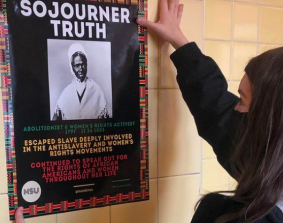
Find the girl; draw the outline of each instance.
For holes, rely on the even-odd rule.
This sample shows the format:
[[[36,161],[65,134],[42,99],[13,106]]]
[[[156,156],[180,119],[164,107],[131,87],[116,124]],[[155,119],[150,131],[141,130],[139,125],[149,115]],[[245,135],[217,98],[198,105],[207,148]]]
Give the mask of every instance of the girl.
[[[227,82],[215,62],[210,58],[202,54],[195,43],[190,43],[179,28],[179,24],[182,16],[183,6],[178,0],[160,0],[160,18],[156,24],[139,17],[137,21],[140,25],[147,27],[177,49],[170,57],[177,69],[177,80],[184,99],[194,117],[199,133],[213,148],[219,162],[228,172],[239,183],[232,196],[226,196],[214,193],[204,196],[200,202],[191,223],[228,222],[261,222],[283,222],[283,138],[283,48],[272,50],[252,59],[245,68],[246,73],[242,79],[239,88],[240,99],[227,91]]]

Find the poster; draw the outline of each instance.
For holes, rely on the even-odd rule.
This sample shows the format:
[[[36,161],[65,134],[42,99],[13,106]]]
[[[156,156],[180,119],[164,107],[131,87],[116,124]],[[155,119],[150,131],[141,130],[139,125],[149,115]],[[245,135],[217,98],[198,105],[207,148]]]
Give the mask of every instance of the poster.
[[[7,165],[10,218],[13,219],[15,207],[24,206],[24,217],[28,217],[144,200],[149,200],[148,166],[147,89],[147,59],[146,30],[136,24],[135,20],[139,16],[146,16],[146,2],[134,0],[93,1],[81,0],[0,0],[1,22],[0,30],[1,40],[1,87],[2,93]]]

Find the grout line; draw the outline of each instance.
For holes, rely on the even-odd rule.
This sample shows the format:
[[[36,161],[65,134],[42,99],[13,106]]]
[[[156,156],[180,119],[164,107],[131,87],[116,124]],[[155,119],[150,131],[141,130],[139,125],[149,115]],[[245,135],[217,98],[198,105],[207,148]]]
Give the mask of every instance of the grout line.
[[[199,185],[198,192],[198,196],[200,196],[202,188],[202,176],[203,170],[202,166],[203,150],[203,140],[201,137],[200,141],[201,139],[201,153],[200,168]],[[206,51],[205,46],[205,34],[206,28],[205,30],[206,21],[205,23],[206,15],[206,7],[205,9],[206,0],[204,0],[203,3],[203,53],[205,54]]]
[[[260,23],[262,16],[262,12],[261,7],[259,7],[258,11],[259,9],[258,16],[258,23],[257,38],[257,54],[259,54],[260,48],[260,35],[261,31],[260,27],[261,27]]]
[[[179,90],[179,88],[165,87],[163,88],[159,88],[159,90]]]
[[[230,70],[229,70],[230,72],[228,81],[233,81],[234,79],[233,80],[234,68],[234,42],[231,42],[230,47]]]
[[[229,82],[240,82],[242,80],[238,79],[233,79],[229,80]]]
[[[158,181],[159,178],[157,177],[153,178],[150,178],[149,181]]]
[[[201,173],[200,172],[196,172],[196,173],[183,174],[177,175],[166,176],[158,177],[158,179],[164,179],[176,177],[189,176],[200,175]]]
[[[217,162],[217,157],[212,157],[214,158],[210,157],[212,158],[206,158],[202,159],[202,161],[209,160],[216,160]]]
[[[272,43],[264,42],[260,42],[257,44],[264,45],[268,45],[281,47],[283,45],[281,44]]]
[[[110,204],[109,209],[110,221],[110,223],[112,222],[111,213],[112,208],[111,210],[112,206]]]
[[[205,37],[206,25],[205,27],[206,23],[205,21],[206,17],[206,10],[205,6],[206,4],[206,0],[204,0],[202,4],[203,10],[202,9],[203,13],[203,16],[202,14],[203,20],[203,25],[202,42],[202,51],[205,55],[206,50],[205,47]],[[201,148],[199,149],[201,149],[200,153],[201,151],[200,164],[199,184],[198,193],[198,197],[201,193],[202,183],[202,166],[203,150],[203,140],[204,139],[200,138],[201,142]]]
[[[157,81],[157,88],[160,89],[161,85],[161,70],[160,72],[161,68],[160,70],[161,62],[161,43],[159,35],[158,37],[158,41],[157,39],[158,43],[158,69],[157,74],[158,72]],[[159,14],[159,8],[157,13]]]
[[[160,178],[157,178],[156,183],[156,192],[157,196],[156,207],[157,212],[156,214],[157,218],[156,216],[157,220],[157,223],[159,223],[159,180],[158,179]],[[157,167],[158,169],[158,164]]]
[[[230,71],[228,78],[229,76],[228,80],[231,80],[233,78],[234,72],[234,40],[235,42],[234,37],[234,27],[235,23],[234,19],[235,15],[235,9],[234,2],[232,2],[232,6],[231,21],[231,36],[230,40],[231,38],[230,49],[230,68],[229,73]]]
[[[239,3],[247,5],[263,6],[265,7],[280,8],[280,9],[283,8],[283,4],[282,6],[272,5],[264,3],[254,2],[239,1],[234,1],[235,3]]]
[[[202,164],[203,158],[203,149],[204,139],[201,139],[201,152],[200,150],[201,154],[200,167],[200,176],[199,180],[200,182],[199,186],[200,185],[199,187],[198,194],[200,197],[202,185],[203,166]]]
[[[282,32],[281,35],[283,34],[283,30],[280,31]],[[281,42],[281,47],[283,43],[283,42]]]
[[[199,183],[198,196],[200,196],[201,195],[203,179],[203,167],[202,163],[203,155],[203,140],[205,140],[201,138],[201,155],[200,166],[200,170]],[[206,10],[205,6],[206,0],[205,0],[203,4],[203,31],[204,29],[203,34],[203,43],[204,53],[206,52],[205,45],[205,29],[206,21],[205,23],[206,15]]]
[[[282,46],[282,44],[275,43],[265,42],[255,41],[251,41],[235,40],[219,39],[205,38],[204,41],[208,41],[221,42],[232,42],[239,43],[254,44],[262,44],[276,46]]]
[[[159,172],[159,104],[160,96],[161,78],[161,51],[160,38],[158,35],[158,82],[157,80],[158,86],[158,91],[156,92],[157,96],[157,110],[156,108],[157,116],[157,124],[156,122],[157,128],[156,126],[157,130],[156,137],[157,137],[156,142],[156,158],[157,156],[156,163],[157,167],[156,168],[156,194],[157,198],[156,203],[156,211],[157,211],[156,215],[157,223],[159,222],[159,184],[158,180]],[[158,14],[160,13],[159,6],[158,8]]]
[[[267,7],[280,8],[280,9],[283,8],[283,4],[282,6],[275,5],[271,5],[266,3],[252,2],[240,1],[236,0],[236,1],[234,0],[234,2],[238,3],[242,3],[246,4],[255,5],[263,6]],[[231,0],[217,0],[220,1],[231,2]]]
[[[206,0],[204,0],[203,3],[203,35],[202,33],[203,40],[203,44],[202,42],[203,48],[203,52],[205,52],[205,40],[206,40],[205,36],[206,28],[205,30],[206,25],[205,27],[206,23],[205,24],[206,15],[205,17],[206,13],[206,7],[205,9]]]

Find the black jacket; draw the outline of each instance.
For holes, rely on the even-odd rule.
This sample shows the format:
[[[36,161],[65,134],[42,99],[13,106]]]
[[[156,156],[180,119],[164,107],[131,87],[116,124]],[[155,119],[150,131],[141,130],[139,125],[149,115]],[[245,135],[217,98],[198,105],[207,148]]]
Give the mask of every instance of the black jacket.
[[[233,141],[235,137],[236,126],[231,121],[231,117],[235,111],[234,108],[239,101],[238,97],[227,91],[227,82],[219,68],[213,59],[202,54],[196,44],[192,42],[178,49],[171,55],[171,59],[176,67],[178,72],[177,79],[183,97],[191,112],[194,117],[197,127],[199,135],[207,141],[212,147],[220,164],[225,168],[228,173],[232,176],[230,163],[231,152],[234,150]],[[210,194],[203,199],[198,208],[192,220],[192,223],[213,223],[219,216],[236,211],[243,205],[229,197],[218,194]],[[256,223],[283,223],[283,214],[278,207],[276,207],[266,216]],[[241,222],[239,219],[232,222]]]

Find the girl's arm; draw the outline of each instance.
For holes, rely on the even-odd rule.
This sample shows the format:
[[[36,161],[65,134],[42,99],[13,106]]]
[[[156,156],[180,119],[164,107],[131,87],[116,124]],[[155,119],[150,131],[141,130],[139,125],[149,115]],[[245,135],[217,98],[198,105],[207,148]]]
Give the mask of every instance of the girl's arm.
[[[230,165],[229,161],[233,147],[232,142],[235,136],[231,132],[229,128],[225,125],[231,113],[238,102],[239,98],[227,91],[228,84],[214,60],[207,56],[203,55],[195,43],[190,43],[183,34],[179,26],[182,17],[183,5],[179,4],[179,0],[160,0],[160,13],[159,20],[156,24],[143,18],[138,18],[137,21],[139,24],[148,28],[153,32],[157,33],[160,37],[174,46],[177,50],[170,56],[177,70],[177,80],[184,99],[195,119],[199,135],[205,139],[213,148],[221,165],[231,174]],[[232,128],[236,128],[236,126],[229,126]]]

